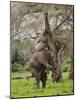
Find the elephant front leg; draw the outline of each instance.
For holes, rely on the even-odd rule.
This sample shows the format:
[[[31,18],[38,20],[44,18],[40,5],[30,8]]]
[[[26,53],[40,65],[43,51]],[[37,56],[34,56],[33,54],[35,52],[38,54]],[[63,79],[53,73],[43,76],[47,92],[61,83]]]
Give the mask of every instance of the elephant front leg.
[[[46,88],[46,86],[47,74],[45,73],[43,73],[41,81],[42,81],[42,88]]]
[[[42,81],[42,88],[46,88],[46,81]]]

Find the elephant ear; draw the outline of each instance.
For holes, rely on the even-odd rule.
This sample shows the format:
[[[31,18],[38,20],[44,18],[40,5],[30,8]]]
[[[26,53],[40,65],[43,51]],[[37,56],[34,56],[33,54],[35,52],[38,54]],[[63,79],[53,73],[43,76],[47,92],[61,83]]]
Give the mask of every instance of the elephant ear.
[[[49,58],[49,56],[47,50],[43,50],[39,52],[38,53],[37,59],[39,63],[44,65],[48,64]]]
[[[31,67],[36,67],[40,66],[40,64],[38,60],[39,54],[38,52],[35,52],[33,56],[30,61]]]
[[[35,43],[35,50],[38,51],[45,50],[43,49],[48,48],[48,35],[46,33],[44,36],[44,32],[40,34]]]

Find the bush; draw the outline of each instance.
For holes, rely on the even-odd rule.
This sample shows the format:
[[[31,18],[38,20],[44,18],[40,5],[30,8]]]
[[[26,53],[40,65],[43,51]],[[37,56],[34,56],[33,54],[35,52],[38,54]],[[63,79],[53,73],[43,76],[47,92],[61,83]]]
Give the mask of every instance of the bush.
[[[11,60],[12,62],[10,63],[15,64],[16,63],[24,65],[25,63],[25,59],[23,53],[22,55],[22,51],[21,53],[16,47],[15,51],[14,56]]]
[[[71,64],[71,59],[69,59],[65,60],[62,64],[62,70],[63,72],[67,72]]]
[[[62,68],[63,73],[64,72],[68,72],[67,71],[69,67],[69,65],[68,64],[64,64]]]
[[[27,63],[32,55],[32,51],[33,47],[32,49],[32,44],[30,40],[21,41],[19,40],[14,40],[13,42],[12,40],[11,49],[11,64],[17,63],[20,64],[25,65],[25,63]]]
[[[31,66],[29,61],[28,61],[25,66],[25,70],[27,71],[31,71],[31,67],[29,66]]]
[[[20,71],[24,71],[24,66],[20,65],[22,64],[15,63],[13,64],[11,64],[11,71],[14,72]]]

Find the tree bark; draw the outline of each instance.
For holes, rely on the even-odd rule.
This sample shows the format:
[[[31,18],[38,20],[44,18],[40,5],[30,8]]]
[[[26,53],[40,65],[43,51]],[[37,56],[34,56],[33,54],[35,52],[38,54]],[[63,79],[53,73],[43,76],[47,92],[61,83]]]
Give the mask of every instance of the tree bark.
[[[61,47],[60,48],[61,45],[56,41],[54,39],[52,35],[53,35],[50,30],[50,26],[48,20],[48,13],[46,13],[44,14],[45,18],[45,33],[46,33],[51,37],[49,38],[55,50],[54,51],[54,56],[52,58],[52,78],[53,82],[56,81],[57,82],[61,79],[62,75],[61,69],[58,59],[59,61],[59,56],[58,58],[59,55],[58,54]],[[50,54],[52,54],[51,52]]]
[[[73,54],[71,57],[71,66],[69,71],[69,75],[68,78],[73,80],[74,78],[74,69],[73,58]]]

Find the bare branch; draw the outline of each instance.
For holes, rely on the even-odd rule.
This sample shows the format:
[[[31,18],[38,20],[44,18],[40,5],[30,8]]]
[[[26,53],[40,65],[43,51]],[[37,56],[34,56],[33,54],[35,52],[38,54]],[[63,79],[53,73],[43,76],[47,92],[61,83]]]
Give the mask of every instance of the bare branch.
[[[58,26],[54,29],[53,34],[65,21],[69,19],[70,16],[67,16]]]

